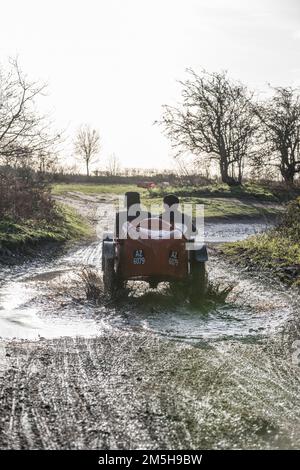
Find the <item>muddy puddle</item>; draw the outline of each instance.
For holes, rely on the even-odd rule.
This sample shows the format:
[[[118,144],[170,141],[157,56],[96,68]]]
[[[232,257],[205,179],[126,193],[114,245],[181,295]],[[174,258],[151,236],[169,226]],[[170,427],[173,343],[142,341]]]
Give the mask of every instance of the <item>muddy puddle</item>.
[[[252,223],[246,222],[221,222],[217,223],[207,222],[205,224],[205,228],[204,232],[205,238],[206,243],[213,243],[232,242],[245,239],[249,236],[260,233],[268,229],[272,226],[271,222],[266,220],[260,221],[253,221]]]
[[[81,288],[78,274],[84,266],[90,266],[100,271],[101,255],[101,243],[96,241],[87,245],[77,247],[61,257],[46,263],[39,262],[31,263],[2,272],[2,280],[0,290],[0,334],[2,338],[34,339],[67,336],[97,336],[112,328],[117,329],[139,329],[152,332],[165,337],[190,342],[197,342],[230,338],[251,339],[275,332],[294,311],[290,300],[284,292],[261,283],[260,279],[256,280],[236,271],[211,254],[207,268],[210,282],[222,289],[231,285],[232,289],[225,302],[212,299],[208,299],[202,307],[192,308],[185,299],[174,299],[167,286],[162,285],[156,290],[151,290],[143,283],[130,283],[126,295],[114,305],[105,303],[96,306],[85,301],[82,295],[76,295]],[[205,233],[207,242],[226,241],[243,238],[266,228],[266,223],[245,224],[221,223],[223,224],[206,224]]]

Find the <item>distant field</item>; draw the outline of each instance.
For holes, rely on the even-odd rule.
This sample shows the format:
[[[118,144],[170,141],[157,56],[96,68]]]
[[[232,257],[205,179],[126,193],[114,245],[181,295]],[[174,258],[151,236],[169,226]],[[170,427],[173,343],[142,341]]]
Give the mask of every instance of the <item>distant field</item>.
[[[56,195],[61,195],[74,192],[78,192],[89,195],[106,194],[111,194],[122,195],[127,191],[139,191],[141,195],[143,203],[149,207],[150,203],[162,205],[163,196],[168,192],[173,192],[179,195],[182,202],[187,203],[204,204],[206,219],[213,218],[256,218],[264,216],[274,216],[279,214],[280,210],[276,207],[266,203],[273,201],[271,195],[266,192],[261,191],[266,204],[257,204],[260,198],[253,198],[249,200],[238,200],[236,192],[229,192],[228,187],[219,187],[220,192],[227,190],[228,192],[227,196],[217,197],[216,193],[211,194],[207,192],[207,188],[172,188],[170,187],[163,190],[157,189],[150,191],[140,188],[135,185],[123,185],[115,184],[107,185],[85,184],[58,184],[53,186],[52,193]],[[255,189],[255,193],[259,195],[259,187]],[[217,191],[218,185],[210,187]],[[204,197],[202,193],[208,195]]]
[[[80,192],[84,194],[101,194],[105,193],[121,195],[128,191],[139,191],[142,195],[147,193],[148,191],[142,188],[138,188],[136,185],[128,184],[112,184],[108,185],[104,184],[73,184],[57,184],[53,185],[52,190],[53,195],[62,195],[68,192]]]
[[[300,184],[293,187],[288,187],[281,183],[270,183],[246,182],[241,186],[235,186],[231,187],[226,184],[220,183],[215,183],[203,186],[196,186],[192,185],[160,187],[159,184],[156,188],[149,191],[145,189],[139,188],[134,184],[119,184],[67,183],[61,183],[53,185],[53,194],[63,194],[69,191],[79,191],[86,194],[98,194],[107,193],[122,194],[127,191],[139,191],[144,196],[151,198],[163,197],[166,194],[172,192],[183,198],[189,197],[206,198],[233,198],[241,200],[251,200],[259,202],[282,202],[291,200],[300,195]]]
[[[203,198],[207,197],[247,199],[253,199],[261,201],[275,202],[279,200],[270,189],[255,183],[247,183],[242,186],[237,186],[231,187],[225,184],[219,184],[217,183],[205,186],[169,186],[165,188],[158,187],[150,190],[139,188],[133,184],[89,184],[72,183],[68,184],[55,184],[52,189],[53,194],[63,194],[67,192],[79,191],[85,194],[100,194],[104,193],[119,194],[123,194],[127,191],[138,191],[149,199],[154,198],[160,198],[169,193],[174,193],[183,198]]]

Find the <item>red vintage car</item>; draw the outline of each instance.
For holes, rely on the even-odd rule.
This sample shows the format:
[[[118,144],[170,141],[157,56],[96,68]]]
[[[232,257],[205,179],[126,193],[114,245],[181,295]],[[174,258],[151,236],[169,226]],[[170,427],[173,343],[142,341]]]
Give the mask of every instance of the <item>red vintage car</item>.
[[[110,234],[104,234],[102,245],[102,264],[105,292],[111,296],[120,289],[130,280],[148,282],[151,288],[155,288],[159,282],[169,282],[176,289],[184,286],[184,290],[192,303],[195,303],[202,299],[206,289],[206,272],[205,263],[208,259],[206,245],[194,246],[195,249],[187,249],[187,243],[197,243],[193,240],[189,240],[169,223],[157,218],[150,218],[143,220],[136,225],[134,221],[128,222],[123,230],[127,231],[127,238],[114,236]]]

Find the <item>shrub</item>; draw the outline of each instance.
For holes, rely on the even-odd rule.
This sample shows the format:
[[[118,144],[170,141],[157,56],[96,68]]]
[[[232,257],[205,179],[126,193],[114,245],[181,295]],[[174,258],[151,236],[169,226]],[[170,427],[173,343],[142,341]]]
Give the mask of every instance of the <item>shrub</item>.
[[[79,275],[79,279],[83,286],[87,300],[94,301],[98,301],[101,295],[103,295],[103,291],[102,278],[96,270],[89,268],[83,268]]]
[[[10,218],[14,220],[30,219],[41,220],[41,219],[49,221],[56,217],[55,204],[50,195],[50,191],[45,182],[39,178],[39,176],[31,172],[21,176],[16,172],[10,169],[0,170],[0,218]]]
[[[300,197],[299,197],[289,203],[286,211],[283,217],[282,222],[280,225],[279,230],[284,235],[296,242],[299,242],[300,238]]]

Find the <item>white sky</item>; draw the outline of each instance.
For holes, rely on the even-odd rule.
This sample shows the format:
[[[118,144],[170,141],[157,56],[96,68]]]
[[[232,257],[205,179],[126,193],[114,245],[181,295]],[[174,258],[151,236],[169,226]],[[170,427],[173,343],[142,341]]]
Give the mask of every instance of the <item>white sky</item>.
[[[161,104],[173,104],[180,99],[180,88],[176,80],[185,78],[185,69],[190,66],[199,72],[203,67],[210,71],[228,70],[232,77],[241,80],[262,91],[268,82],[274,85],[300,85],[300,0],[68,0],[0,0],[0,63],[5,64],[8,56],[18,55],[23,70],[32,78],[40,78],[48,82],[50,95],[45,100],[48,108],[52,110],[57,126],[66,128],[71,141],[75,131],[81,123],[87,122],[99,129],[102,137],[102,160],[114,151],[123,166],[156,167],[171,167],[169,144],[153,121],[161,117]],[[67,158],[70,151],[70,142],[64,150]]]

